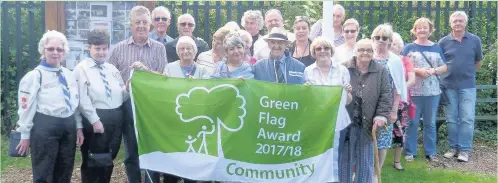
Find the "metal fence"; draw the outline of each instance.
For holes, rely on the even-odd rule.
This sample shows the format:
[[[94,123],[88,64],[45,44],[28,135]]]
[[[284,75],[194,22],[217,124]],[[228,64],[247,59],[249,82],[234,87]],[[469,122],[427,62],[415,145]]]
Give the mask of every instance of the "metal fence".
[[[435,41],[450,32],[449,21],[449,15],[456,10],[464,10],[469,16],[468,30],[481,37],[484,46],[495,43],[497,38],[497,2],[493,1],[404,1],[400,2],[388,1],[334,1],[344,6],[346,10],[346,18],[354,18],[358,20],[361,26],[361,32],[363,36],[368,37],[373,29],[379,24],[388,22],[392,24],[395,31],[400,33],[407,43],[410,39],[410,30],[416,18],[424,16],[434,21],[436,31],[431,39]],[[25,73],[35,67],[38,63],[39,54],[37,50],[37,44],[45,29],[45,3],[41,1],[17,2],[5,2],[1,3],[2,11],[2,27],[1,42],[2,75],[1,79],[2,87],[1,104],[2,123],[3,133],[17,118],[16,114],[17,106],[17,89],[19,81]],[[176,17],[183,13],[189,13],[193,15],[197,24],[194,35],[203,38],[210,44],[212,35],[219,27],[230,21],[235,21],[239,23],[244,12],[250,9],[265,11],[271,8],[281,9],[286,21],[286,27],[291,28],[294,15],[308,14],[310,10],[303,7],[313,4],[314,20],[319,19],[323,10],[320,2],[292,1],[179,1],[157,1],[156,6],[162,5],[170,9],[172,13],[172,22],[169,28],[169,35],[177,37]]]
[[[39,56],[37,43],[45,29],[45,2],[21,2],[1,2],[2,11],[1,55],[2,75],[1,79],[2,87],[2,91],[1,98],[2,108],[1,112],[2,116],[2,132],[9,128],[11,123],[11,116],[15,116],[17,107],[17,89],[19,81],[26,72],[37,65]]]
[[[497,35],[497,14],[496,10],[497,6],[497,1],[402,1],[398,2],[390,1],[337,1],[336,3],[343,5],[346,10],[346,18],[353,18],[357,19],[362,27],[362,34],[369,36],[373,29],[378,25],[384,23],[389,23],[393,25],[393,29],[404,37],[411,37],[409,34],[414,22],[417,18],[424,17],[428,18],[434,23],[435,31],[432,36],[432,40],[436,41],[445,36],[450,32],[449,17],[454,11],[465,11],[469,17],[468,27],[468,31],[480,36],[484,45],[492,44],[496,41]]]

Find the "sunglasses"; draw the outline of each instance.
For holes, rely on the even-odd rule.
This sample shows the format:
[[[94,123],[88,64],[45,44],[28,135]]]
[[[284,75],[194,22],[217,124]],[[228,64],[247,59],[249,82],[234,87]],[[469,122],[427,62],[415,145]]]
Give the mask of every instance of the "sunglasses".
[[[314,51],[323,51],[321,50],[326,51],[328,51],[332,48],[326,47],[321,48],[323,47],[318,47],[314,49],[316,50]]]
[[[45,48],[46,50],[50,52],[54,52],[55,49],[58,53],[60,53],[64,52],[64,49],[63,48],[59,48],[49,47],[50,48]]]
[[[390,38],[386,36],[374,36],[374,39],[378,41],[379,40],[382,38],[383,41],[386,41]]]
[[[369,53],[373,53],[373,49],[365,49],[361,48],[357,50],[359,53],[365,52]]]
[[[162,20],[164,22],[168,21],[168,18],[164,17],[157,17],[153,19],[157,22],[160,22]]]
[[[179,23],[180,25],[184,27],[188,25],[188,27],[193,27],[196,25],[193,23],[181,22],[183,23]]]
[[[357,30],[344,30],[344,32],[348,34],[351,33],[352,34],[357,32]]]

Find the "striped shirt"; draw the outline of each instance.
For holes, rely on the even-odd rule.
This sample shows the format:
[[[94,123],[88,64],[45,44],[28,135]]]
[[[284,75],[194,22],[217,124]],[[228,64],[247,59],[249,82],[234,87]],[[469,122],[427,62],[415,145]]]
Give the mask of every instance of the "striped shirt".
[[[152,39],[148,38],[147,43],[141,46],[135,43],[132,36],[129,38],[118,43],[112,52],[108,62],[116,67],[119,71],[124,81],[126,82],[129,80],[131,68],[130,67],[134,62],[139,61],[152,70],[158,72],[162,72],[165,67],[167,63],[166,51],[165,46],[161,43]]]
[[[310,32],[310,36],[309,36],[311,40],[313,40],[317,37],[321,36],[322,34],[322,23],[323,19],[320,19],[312,26]],[[342,32],[341,34],[334,34],[334,46],[337,47],[345,43],[345,39],[343,35],[342,36]]]

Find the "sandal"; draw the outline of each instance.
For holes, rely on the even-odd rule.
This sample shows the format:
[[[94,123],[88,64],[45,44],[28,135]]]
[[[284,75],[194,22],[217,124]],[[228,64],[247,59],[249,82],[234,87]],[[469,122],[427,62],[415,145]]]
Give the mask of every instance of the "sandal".
[[[404,168],[398,168],[397,169],[396,164],[400,164],[401,163],[399,162],[394,162],[393,166],[396,170],[400,171],[404,171]],[[401,166],[402,165],[400,165],[400,166]]]

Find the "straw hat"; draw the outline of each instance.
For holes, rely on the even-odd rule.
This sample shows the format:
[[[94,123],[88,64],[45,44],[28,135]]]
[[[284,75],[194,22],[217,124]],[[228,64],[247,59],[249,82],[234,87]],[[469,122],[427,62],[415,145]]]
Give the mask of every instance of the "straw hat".
[[[285,42],[290,43],[292,42],[288,40],[287,33],[284,28],[274,27],[270,32],[266,38],[263,39],[266,41],[270,40],[287,41]]]

